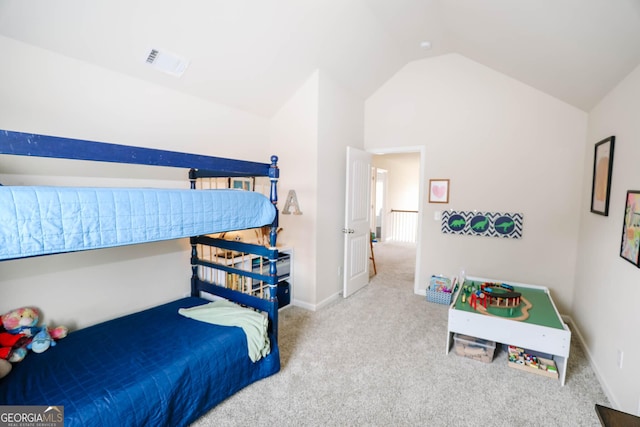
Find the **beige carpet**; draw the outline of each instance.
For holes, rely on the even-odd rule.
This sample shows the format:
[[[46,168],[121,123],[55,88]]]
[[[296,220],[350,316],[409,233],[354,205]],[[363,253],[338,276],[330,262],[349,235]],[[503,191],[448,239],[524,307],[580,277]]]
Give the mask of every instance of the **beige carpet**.
[[[600,426],[593,404],[609,404],[578,342],[573,339],[565,387],[561,387],[558,381],[509,368],[506,363],[506,351],[498,352],[492,363],[484,363],[458,356],[452,352],[445,354],[447,326],[447,306],[430,303],[413,292],[414,246],[378,243],[375,250],[378,272],[369,285],[348,299],[341,299],[316,313],[293,307],[282,310],[280,316],[280,345],[282,356],[282,369],[280,373],[251,385],[220,404],[193,425],[198,426],[550,426]]]

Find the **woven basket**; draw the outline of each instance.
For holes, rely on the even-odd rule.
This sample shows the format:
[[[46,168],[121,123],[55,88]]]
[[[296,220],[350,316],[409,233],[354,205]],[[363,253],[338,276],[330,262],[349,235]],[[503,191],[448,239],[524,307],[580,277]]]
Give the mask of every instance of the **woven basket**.
[[[431,286],[426,290],[426,297],[427,301],[435,303],[447,305],[451,304],[452,299],[454,292],[445,292],[433,290],[432,291]]]

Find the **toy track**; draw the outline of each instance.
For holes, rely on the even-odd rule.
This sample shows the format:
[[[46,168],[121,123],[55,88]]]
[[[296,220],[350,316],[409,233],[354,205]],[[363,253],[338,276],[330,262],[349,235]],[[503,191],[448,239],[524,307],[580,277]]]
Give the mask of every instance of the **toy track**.
[[[525,298],[521,296],[521,302],[525,305],[521,307],[521,315],[517,317],[498,316],[487,311],[488,310],[481,305],[478,305],[475,310],[483,314],[496,317],[504,317],[510,319],[510,320],[521,321],[528,319],[529,315],[529,309],[534,306]]]

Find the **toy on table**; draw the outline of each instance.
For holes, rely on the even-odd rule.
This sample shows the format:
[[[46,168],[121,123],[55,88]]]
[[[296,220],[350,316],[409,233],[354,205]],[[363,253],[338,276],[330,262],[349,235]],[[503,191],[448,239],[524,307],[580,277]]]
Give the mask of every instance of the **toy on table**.
[[[31,349],[37,353],[41,353],[53,345],[55,345],[55,341],[63,338],[68,334],[68,330],[65,326],[60,326],[53,328],[49,328],[45,326],[38,326],[40,315],[39,310],[33,307],[23,307],[8,312],[0,316],[0,360],[16,363],[22,361],[27,354],[27,349]],[[0,365],[0,379],[11,370],[6,368],[6,362]]]
[[[507,317],[512,320],[521,321],[526,320],[529,316],[528,310],[532,308],[532,304],[519,292],[511,285],[503,283],[493,283],[485,282],[477,286],[474,282],[468,284],[464,284],[461,299],[462,303],[468,302],[471,308],[482,314],[493,316]],[[495,310],[492,312],[487,311],[489,307]]]

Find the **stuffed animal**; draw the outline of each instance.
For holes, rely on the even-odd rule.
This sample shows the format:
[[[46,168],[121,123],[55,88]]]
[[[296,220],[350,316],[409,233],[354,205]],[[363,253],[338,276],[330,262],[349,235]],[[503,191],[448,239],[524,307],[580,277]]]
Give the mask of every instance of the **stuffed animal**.
[[[51,346],[55,346],[56,343],[47,329],[48,328],[42,328],[42,330],[35,335],[31,341],[26,348],[31,350],[35,353],[41,353],[47,350]]]
[[[30,307],[23,307],[4,314],[0,317],[3,326],[9,334],[22,334],[29,337],[35,335],[38,331],[37,325],[39,320],[39,312],[36,308]]]
[[[24,347],[28,342],[29,338],[21,334],[13,334],[6,332],[0,332],[0,360],[6,360],[10,362],[19,362],[25,357],[27,353]]]
[[[54,340],[62,339],[67,335],[68,331],[67,327],[61,326],[50,329],[45,326],[38,326],[40,315],[38,309],[31,307],[23,307],[4,314],[0,318],[0,325],[4,328],[5,332],[0,332],[0,359],[4,359],[10,362],[19,362],[27,355],[27,348],[33,348],[35,352],[42,352],[49,348]],[[31,344],[37,339],[35,345]]]

